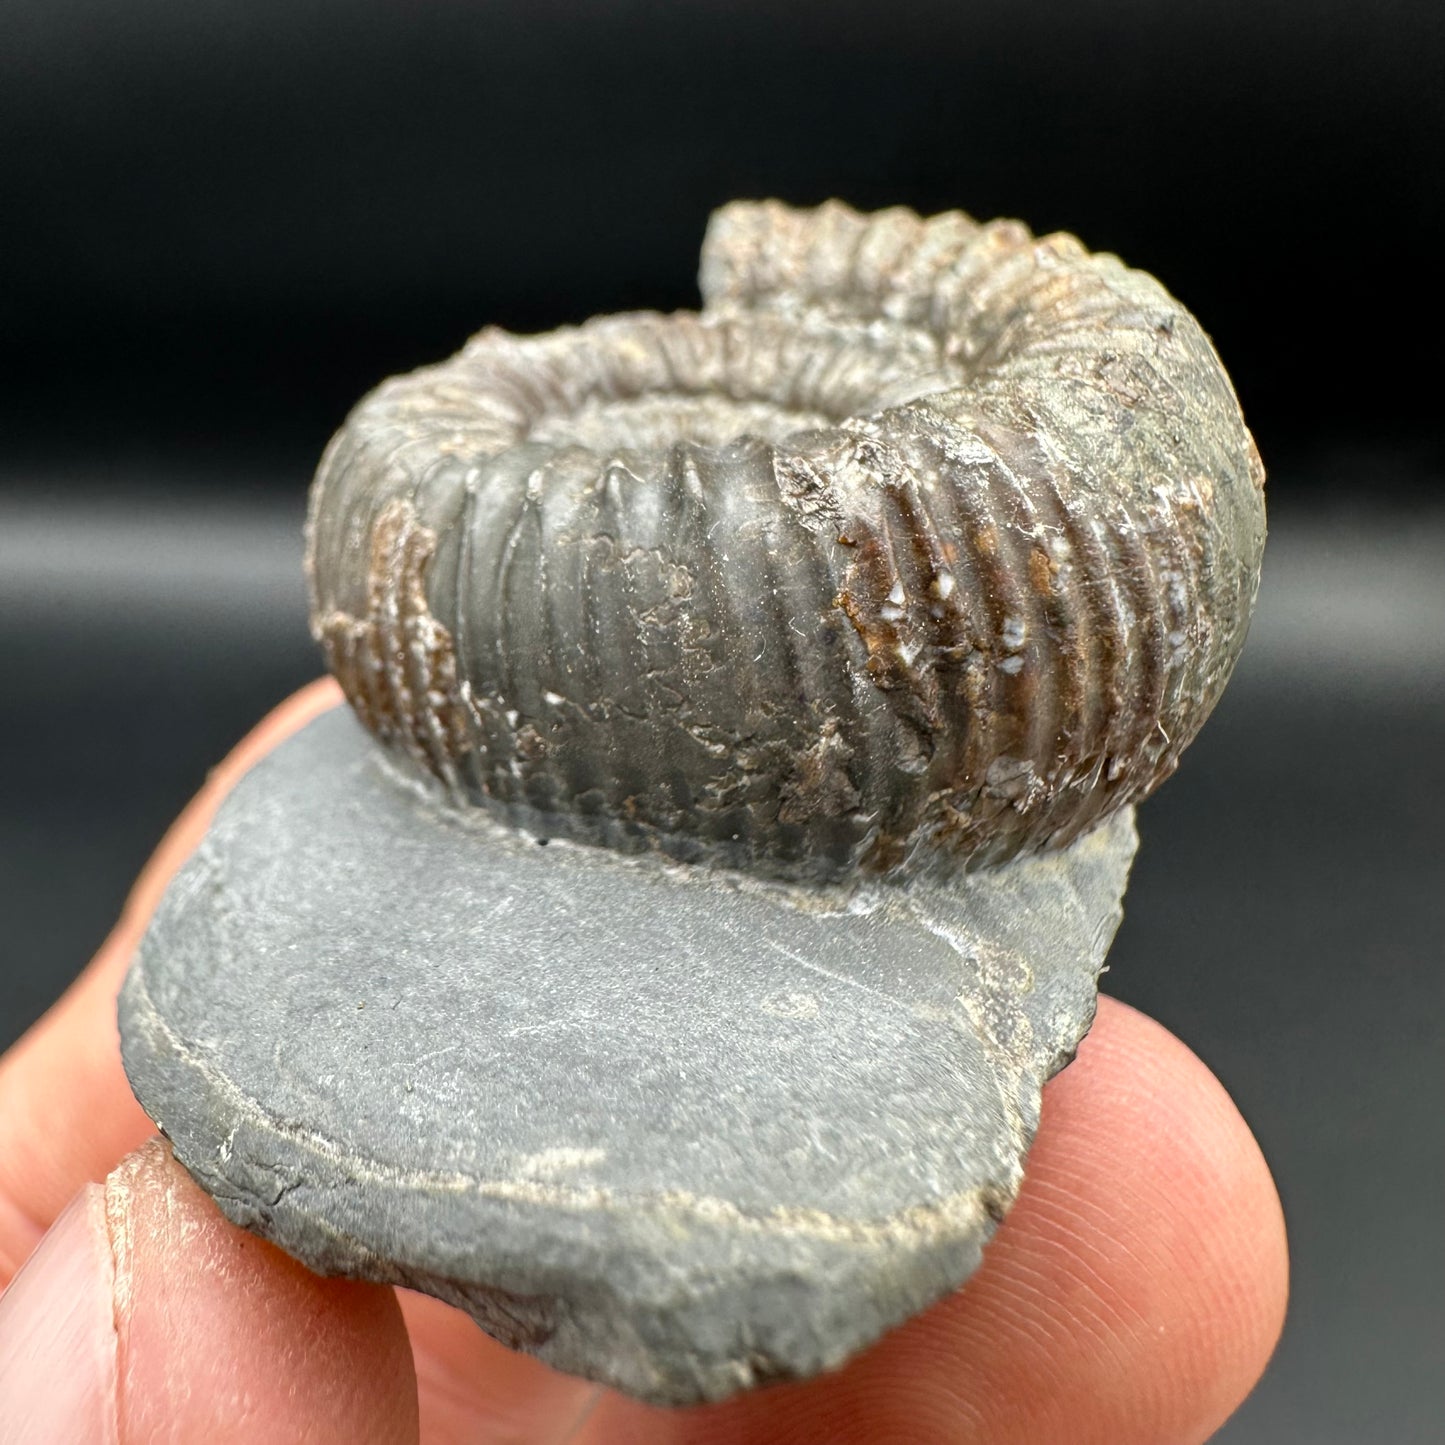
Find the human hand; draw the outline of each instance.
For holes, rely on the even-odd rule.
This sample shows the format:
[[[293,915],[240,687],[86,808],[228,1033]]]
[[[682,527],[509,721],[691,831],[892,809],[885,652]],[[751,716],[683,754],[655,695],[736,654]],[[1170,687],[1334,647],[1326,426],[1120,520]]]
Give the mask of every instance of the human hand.
[[[223,763],[174,826],[137,883],[119,923],[83,976],[0,1063],[0,1287],[15,1281],[0,1300],[0,1440],[35,1445],[344,1442],[348,1445],[561,1445],[768,1445],[990,1442],[994,1445],[1181,1445],[1206,1439],[1234,1409],[1261,1373],[1281,1327],[1288,1285],[1284,1227],[1271,1176],[1243,1119],[1207,1068],[1160,1026],[1107,997],[1075,1063],[1049,1084],[1022,1194],[968,1285],[835,1373],[687,1411],[657,1411],[508,1351],[440,1302],[370,1284],[318,1278],[268,1244],[229,1225],[153,1135],[122,1074],[115,1023],[115,993],[167,880],[198,842],[222,796],[253,761],[340,698],[326,680],[283,703]]]

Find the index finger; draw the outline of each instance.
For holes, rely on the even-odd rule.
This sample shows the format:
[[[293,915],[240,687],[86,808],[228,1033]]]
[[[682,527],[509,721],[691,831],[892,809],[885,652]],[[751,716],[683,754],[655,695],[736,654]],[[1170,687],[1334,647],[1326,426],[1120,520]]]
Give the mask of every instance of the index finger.
[[[153,1135],[154,1128],[132,1095],[120,1061],[115,996],[153,910],[170,879],[200,841],[222,799],[249,768],[275,746],[342,699],[335,681],[325,677],[299,691],[274,710],[212,771],[203,787],[174,823],[133,887],[116,925],[92,961],[61,998],[0,1061],[0,1288],[4,1287],[75,1192],[87,1182],[103,1179],[121,1158]]]
[[[0,1063],[0,1290],[7,1284],[75,1193],[90,1181],[100,1181],[154,1134],[154,1126],[135,1101],[121,1065],[115,1001],[127,967],[168,882],[201,840],[223,798],[253,764],[324,711],[341,702],[340,688],[327,677],[296,693],[261,722],[216,769],[167,834],[131,892],[118,923],[86,971]],[[407,1319],[418,1376],[424,1438],[434,1440],[497,1438],[557,1438],[593,1390],[589,1383],[562,1376],[487,1339],[466,1316],[428,1301],[410,1300]]]

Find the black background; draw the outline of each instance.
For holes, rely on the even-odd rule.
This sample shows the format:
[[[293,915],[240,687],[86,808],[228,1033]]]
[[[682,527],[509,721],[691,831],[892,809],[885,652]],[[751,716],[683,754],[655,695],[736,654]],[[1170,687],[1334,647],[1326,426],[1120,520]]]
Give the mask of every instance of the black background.
[[[1255,638],[1217,718],[1143,818],[1144,846],[1108,986],[1167,1021],[1220,1072],[1260,1134],[1286,1197],[1297,1280],[1292,1320],[1275,1367],[1222,1440],[1410,1443],[1440,1439],[1445,1130],[1440,1123],[1445,764],[1445,559],[1438,278],[1445,148],[1445,5],[1351,0],[1010,3],[455,3],[0,0],[0,1022],[0,1044],[19,1034],[85,961],[167,819],[250,721],[318,667],[305,635],[296,532],[309,470],[348,405],[383,375],[444,356],[485,322],[535,330],[616,308],[692,306],[697,243],[709,208],[738,194],[1015,215],[1151,269],[1202,318],[1231,370],[1271,474],[1272,539]]]
[[[854,3],[581,3],[559,0],[388,5],[372,0],[9,3],[0,5],[0,146],[6,275],[0,307],[7,356],[5,440],[11,457],[52,458],[56,444],[107,459],[183,448],[284,461],[273,474],[289,487],[353,399],[382,375],[445,354],[482,321],[533,330],[609,309],[692,305],[696,241],[709,208],[734,195],[754,195],[1018,215],[1040,230],[1064,228],[1161,276],[1216,336],[1274,468],[1325,449],[1378,445],[1422,464],[1441,442],[1432,276],[1441,233],[1445,128],[1445,7],[1401,0],[1286,0],[1282,3]]]

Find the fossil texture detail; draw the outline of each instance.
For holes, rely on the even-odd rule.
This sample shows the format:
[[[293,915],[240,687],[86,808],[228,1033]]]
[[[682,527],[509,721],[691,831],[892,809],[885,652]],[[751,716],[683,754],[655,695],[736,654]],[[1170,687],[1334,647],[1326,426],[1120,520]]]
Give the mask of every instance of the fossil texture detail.
[[[530,338],[487,329],[449,361],[385,383],[358,406],[326,452],[313,490],[308,549],[315,631],[359,715],[381,740],[441,780],[451,798],[534,832],[808,880],[984,863],[1067,843],[1168,776],[1218,698],[1243,644],[1265,536],[1261,466],[1226,375],[1198,323],[1154,280],[1061,234],[1037,239],[1018,222],[977,223],[966,216],[738,202],[715,214],[703,248],[701,313],[620,315]]]

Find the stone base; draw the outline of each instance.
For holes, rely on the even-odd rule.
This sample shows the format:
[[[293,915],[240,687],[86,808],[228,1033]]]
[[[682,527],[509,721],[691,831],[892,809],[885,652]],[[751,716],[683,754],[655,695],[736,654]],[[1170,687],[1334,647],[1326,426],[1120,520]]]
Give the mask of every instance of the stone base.
[[[346,710],[314,721],[244,778],[165,897],[124,987],[120,1011],[124,1062],[140,1102],[174,1142],[175,1154],[226,1213],[319,1271],[405,1284],[458,1304],[502,1342],[655,1403],[690,1403],[830,1368],[964,1281],[1017,1191],[1045,1080],[1069,1059],[1089,1024],[1136,842],[1129,812],[1063,852],[937,883],[820,892],[524,836],[446,812],[398,777]]]

